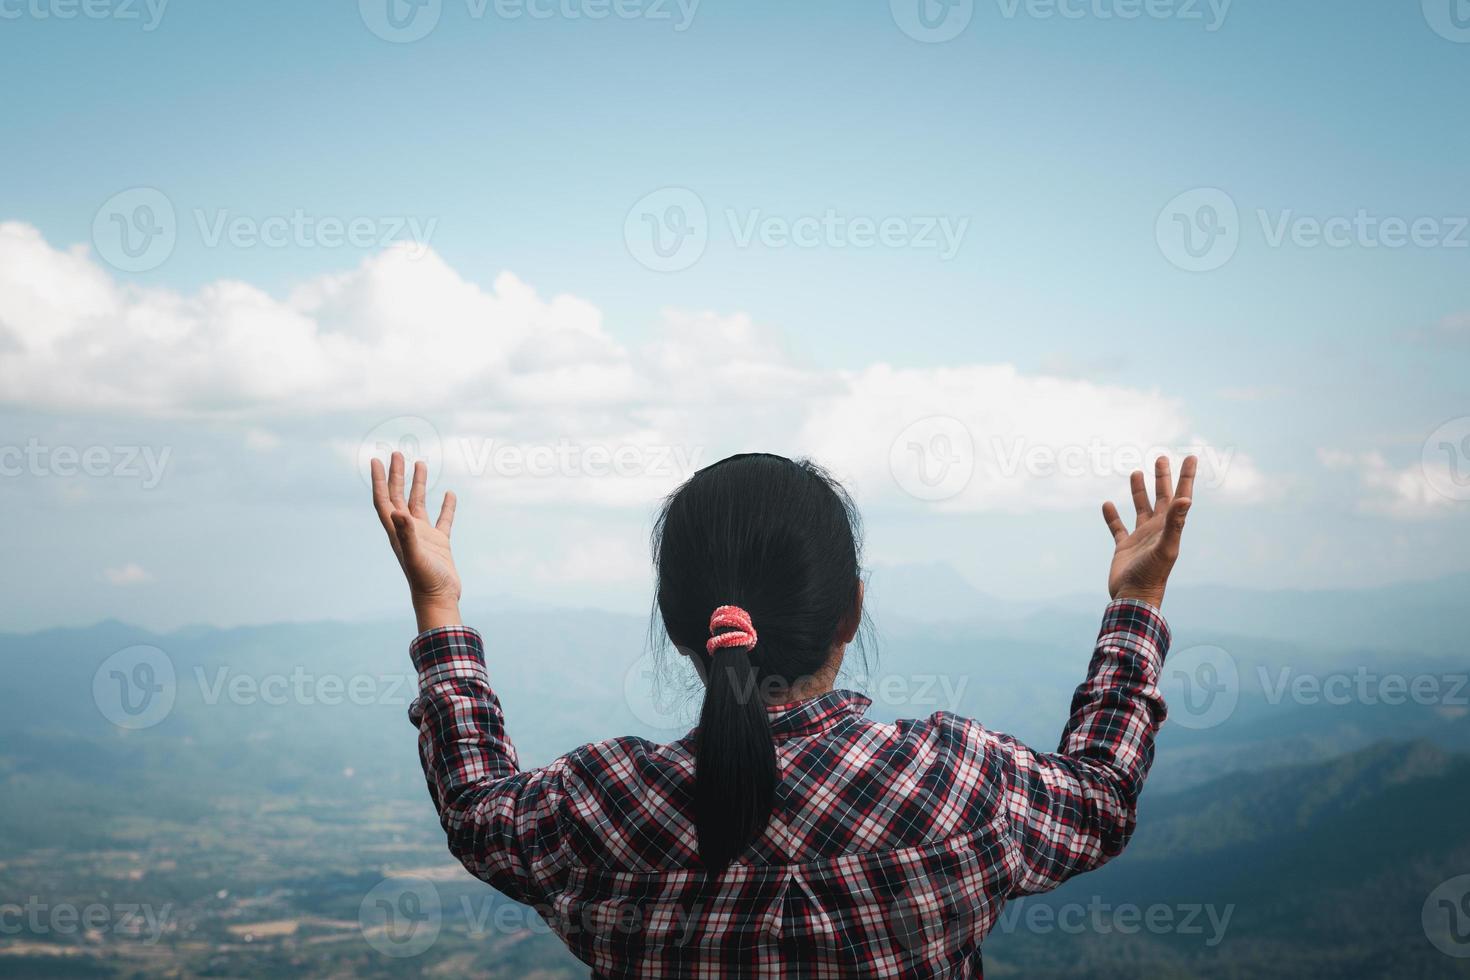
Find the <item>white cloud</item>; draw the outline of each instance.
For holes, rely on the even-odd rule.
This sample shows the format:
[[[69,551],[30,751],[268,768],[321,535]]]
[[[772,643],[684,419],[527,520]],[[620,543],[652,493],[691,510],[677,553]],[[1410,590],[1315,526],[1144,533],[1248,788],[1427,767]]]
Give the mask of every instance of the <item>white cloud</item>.
[[[1379,452],[1354,453],[1326,448],[1317,450],[1319,461],[1329,469],[1356,473],[1362,488],[1368,492],[1358,503],[1363,512],[1381,514],[1400,519],[1420,519],[1446,513],[1455,501],[1438,491],[1422,464],[1394,469]],[[1447,464],[1442,475],[1445,482],[1449,480]]]
[[[1259,497],[1264,481],[1247,455],[1196,435],[1182,402],[1159,392],[1023,372],[1003,363],[903,369],[880,364],[844,373],[795,362],[781,338],[742,315],[669,311],[653,341],[632,351],[605,331],[600,310],[573,296],[545,299],[508,272],[486,289],[460,276],[431,250],[416,258],[405,248],[390,248],[347,272],[314,278],[279,300],[246,283],[219,281],[191,294],[119,284],[81,250],[54,250],[29,225],[0,223],[0,398],[33,408],[240,422],[248,448],[268,451],[280,443],[267,424],[295,417],[384,417],[368,448],[397,443],[395,414],[426,420],[413,434],[456,488],[508,501],[646,507],[695,468],[733,452],[759,449],[815,457],[852,482],[860,500],[929,501],[942,509],[1024,511],[1086,506],[1125,494],[1124,477],[1160,451],[1201,453],[1201,487],[1237,500]],[[956,459],[965,478],[934,488],[915,478]],[[341,456],[361,461],[363,436],[352,421],[342,427]]]
[[[1233,447],[1213,445],[1192,432],[1182,404],[1157,392],[1051,377],[1025,375],[1009,364],[917,370],[878,365],[846,376],[846,391],[822,401],[806,422],[804,439],[822,459],[837,461],[844,477],[867,493],[908,492],[952,511],[1025,511],[1070,508],[1125,494],[1127,474],[1139,468],[1151,471],[1153,460],[1162,452],[1174,455],[1176,471],[1182,456],[1194,451],[1202,460],[1196,490],[1241,499],[1258,499],[1265,483],[1251,460]]]
[[[110,584],[120,587],[124,587],[142,584],[152,581],[154,577],[137,563],[130,562],[118,567],[105,569],[103,575]]]

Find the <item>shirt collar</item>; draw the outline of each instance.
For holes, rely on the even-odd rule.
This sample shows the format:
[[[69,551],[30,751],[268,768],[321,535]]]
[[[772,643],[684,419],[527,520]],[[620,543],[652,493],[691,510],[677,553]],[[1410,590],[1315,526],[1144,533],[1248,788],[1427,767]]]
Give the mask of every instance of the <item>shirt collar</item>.
[[[779,739],[820,734],[829,731],[848,717],[860,717],[872,703],[868,697],[848,690],[835,689],[811,698],[779,705],[767,705],[766,710],[773,737]]]

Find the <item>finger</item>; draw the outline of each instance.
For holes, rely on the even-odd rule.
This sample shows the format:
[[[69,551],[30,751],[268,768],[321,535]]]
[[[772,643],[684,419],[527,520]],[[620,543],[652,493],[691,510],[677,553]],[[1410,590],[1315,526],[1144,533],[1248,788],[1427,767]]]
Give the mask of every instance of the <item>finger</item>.
[[[1198,463],[1198,457],[1190,454],[1183,463],[1177,488],[1175,494],[1176,498],[1185,498],[1192,499],[1192,494]]]
[[[417,532],[413,516],[405,509],[396,509],[391,515],[395,533],[405,561],[411,560],[418,552]]]
[[[426,463],[421,460],[415,462],[413,472],[411,489],[408,501],[408,507],[411,514],[416,517],[427,521],[426,497],[427,467]]]
[[[1141,523],[1153,515],[1153,510],[1149,502],[1144,475],[1142,471],[1135,471],[1131,474],[1130,481],[1131,491],[1138,522]]]
[[[395,509],[405,506],[403,491],[404,487],[404,458],[401,453],[394,451],[391,456],[388,483],[390,501]]]
[[[1122,541],[1129,533],[1115,505],[1111,502],[1107,502],[1103,504],[1103,517],[1116,543]]]
[[[446,491],[443,500],[440,513],[436,523],[436,528],[448,536],[451,532],[457,504],[456,495],[451,491]]]
[[[1165,556],[1172,560],[1177,557],[1181,540],[1187,517],[1192,501],[1185,497],[1175,497],[1168,508],[1164,534],[1161,543]]]
[[[1168,456],[1161,456],[1156,460],[1155,469],[1155,501],[1154,505],[1156,509],[1166,507],[1173,494],[1173,485],[1170,462]]]
[[[370,463],[373,503],[381,522],[391,541],[395,540],[391,517],[393,508],[389,498],[387,486],[388,478],[384,467],[381,461],[375,458]]]

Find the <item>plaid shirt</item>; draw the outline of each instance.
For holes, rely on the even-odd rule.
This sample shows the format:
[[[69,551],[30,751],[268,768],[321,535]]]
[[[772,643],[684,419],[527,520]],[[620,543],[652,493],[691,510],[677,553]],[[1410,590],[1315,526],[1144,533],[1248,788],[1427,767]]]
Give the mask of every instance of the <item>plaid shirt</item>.
[[[980,945],[1008,898],[1048,890],[1120,853],[1135,828],[1136,803],[1165,711],[1157,685],[1170,634],[1158,611],[1142,603],[1118,600],[1107,607],[1087,679],[1077,690],[1057,754],[1043,754],[948,711],[890,725],[865,719],[868,698],[843,690],[768,709],[781,777],[766,831],[724,874],[711,881],[699,867],[693,811],[694,753],[692,734],[668,745],[629,736],[586,745],[537,770],[521,771],[487,674],[480,635],[468,627],[425,631],[411,645],[421,691],[410,710],[430,791],[453,852],[471,873],[538,912],[597,977],[713,978],[752,975],[794,977],[981,976]]]

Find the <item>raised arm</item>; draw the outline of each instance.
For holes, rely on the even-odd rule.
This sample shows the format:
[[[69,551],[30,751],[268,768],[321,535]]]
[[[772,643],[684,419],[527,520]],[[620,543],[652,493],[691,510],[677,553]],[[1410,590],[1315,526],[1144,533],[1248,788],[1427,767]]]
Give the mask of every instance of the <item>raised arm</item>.
[[[519,770],[516,752],[506,734],[501,707],[490,686],[480,633],[461,624],[458,605],[462,588],[449,545],[456,503],[453,493],[446,493],[437,522],[430,524],[426,507],[427,470],[422,462],[416,463],[409,496],[404,500],[404,458],[395,452],[386,472],[380,460],[371,461],[374,504],[407,580],[420,631],[410,650],[419,680],[419,696],[410,707],[410,720],[418,727],[420,756],[431,797],[446,831],[450,851],[475,875],[519,902],[544,906],[564,872],[569,843],[566,826],[568,772],[564,761],[526,773]]]
[[[1156,467],[1156,498],[1151,506],[1142,472],[1133,473],[1131,483],[1137,518],[1133,531],[1128,531],[1111,502],[1103,506],[1104,517],[1116,543],[1108,585],[1114,600],[1107,609],[1085,682],[1077,689],[1057,753],[1036,753],[1010,737],[987,734],[987,757],[1000,769],[1017,868],[1010,894],[1019,895],[1051,890],[1072,876],[1098,867],[1123,850],[1136,826],[1137,800],[1153,757],[1155,736],[1166,715],[1157,684],[1171,637],[1160,611],[1167,579],[1177,558],[1198,461],[1191,455],[1183,464],[1177,489],[1173,488],[1168,458],[1159,458]]]

